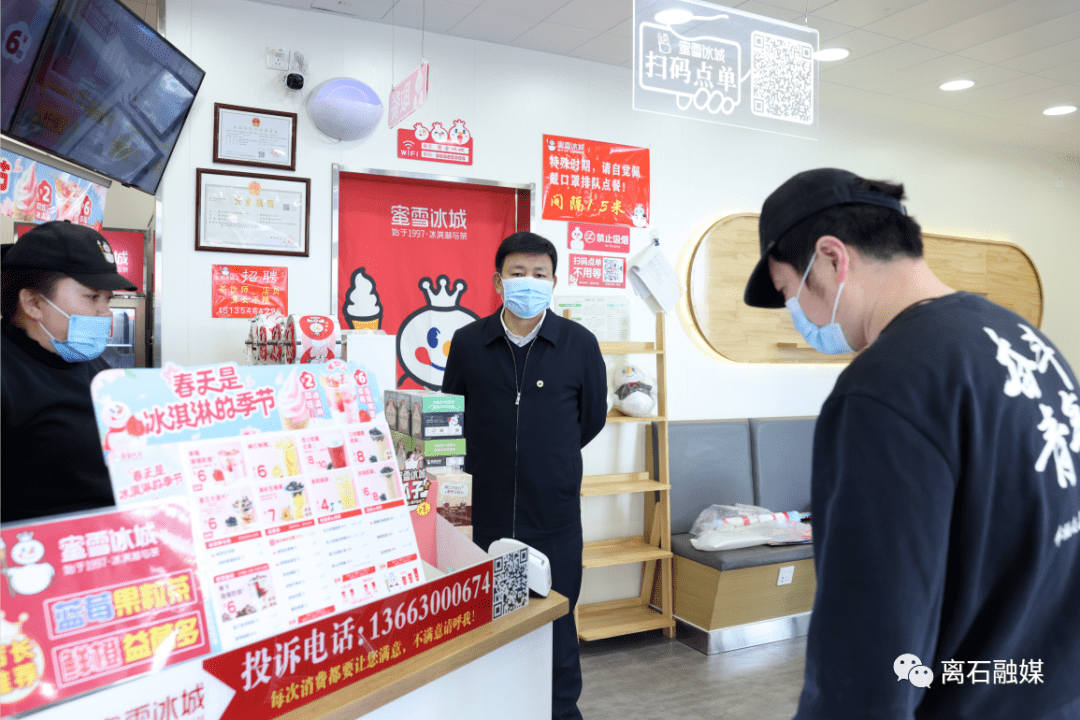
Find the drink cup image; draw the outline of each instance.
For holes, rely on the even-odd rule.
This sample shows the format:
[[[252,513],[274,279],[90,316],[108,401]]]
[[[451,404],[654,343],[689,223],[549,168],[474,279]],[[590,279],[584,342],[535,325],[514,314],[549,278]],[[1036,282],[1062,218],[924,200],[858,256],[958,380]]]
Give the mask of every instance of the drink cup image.
[[[311,515],[311,508],[307,503],[307,499],[304,490],[304,484],[295,480],[286,485],[285,491],[290,493],[292,497],[291,501],[292,505],[292,517],[295,519],[300,519]]]
[[[311,413],[304,390],[298,378],[296,370],[292,370],[288,375],[277,395],[280,417],[281,415],[283,430],[299,430],[307,428],[311,421]]]
[[[356,507],[356,502],[355,491],[351,477],[347,474],[342,474],[334,477],[334,481],[341,506],[343,510],[349,510]]]
[[[385,482],[385,492],[380,495],[380,500],[384,501],[391,500],[395,500],[399,498],[398,489],[398,484],[396,481],[396,474],[394,468],[390,466],[384,466],[380,472]]]
[[[351,424],[360,422],[360,409],[356,386],[351,377],[341,372],[331,372],[320,375],[320,383],[325,390],[332,418],[338,423]]]
[[[333,469],[345,467],[347,463],[344,442],[344,437],[340,434],[334,434],[326,437],[326,446],[330,459],[330,469]]]
[[[369,435],[375,447],[375,456],[379,461],[392,460],[393,456],[386,437],[384,433],[378,428],[371,428]]]
[[[299,475],[301,471],[299,460],[299,455],[295,443],[291,440],[287,438],[282,438],[275,444],[275,448],[279,450],[285,466],[285,476],[292,476]]]

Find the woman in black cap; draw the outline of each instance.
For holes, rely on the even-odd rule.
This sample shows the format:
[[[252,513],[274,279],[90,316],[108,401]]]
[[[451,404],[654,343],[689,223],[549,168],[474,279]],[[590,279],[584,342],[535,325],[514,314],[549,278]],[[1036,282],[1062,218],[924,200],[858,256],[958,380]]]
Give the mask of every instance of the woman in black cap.
[[[111,331],[110,301],[114,290],[136,290],[134,285],[118,273],[108,241],[92,228],[64,222],[48,222],[29,231],[13,245],[4,248],[0,286],[0,343],[2,370],[0,377],[0,424],[2,501],[0,515],[4,522],[114,505],[111,483],[103,459],[90,392],[91,379],[108,366],[100,357]]]

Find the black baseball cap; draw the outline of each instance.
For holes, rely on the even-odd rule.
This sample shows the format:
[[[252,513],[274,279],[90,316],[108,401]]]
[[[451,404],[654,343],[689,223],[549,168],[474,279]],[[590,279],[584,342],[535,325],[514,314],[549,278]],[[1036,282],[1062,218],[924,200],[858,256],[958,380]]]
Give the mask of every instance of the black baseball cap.
[[[813,215],[835,206],[847,204],[868,204],[892,209],[906,215],[904,205],[895,198],[885,194],[857,188],[862,178],[848,171],[830,168],[822,168],[802,172],[787,180],[764,201],[759,222],[761,257],[751,274],[744,293],[744,301],[748,306],[766,308],[781,308],[785,306],[783,294],[776,290],[769,271],[768,258],[785,234],[799,223]]]
[[[119,273],[113,257],[113,251],[106,238],[92,228],[63,221],[53,221],[38,225],[23,235],[3,254],[2,269],[24,268],[62,272],[88,287],[98,290],[118,290],[135,291],[138,287]]]

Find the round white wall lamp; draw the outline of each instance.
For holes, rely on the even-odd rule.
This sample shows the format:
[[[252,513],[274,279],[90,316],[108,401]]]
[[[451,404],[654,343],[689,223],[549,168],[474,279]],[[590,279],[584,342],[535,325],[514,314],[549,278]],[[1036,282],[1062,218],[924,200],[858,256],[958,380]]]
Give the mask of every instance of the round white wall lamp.
[[[1071,105],[1064,105],[1048,108],[1042,112],[1044,115],[1053,116],[1070,114],[1077,111],[1077,106]]]

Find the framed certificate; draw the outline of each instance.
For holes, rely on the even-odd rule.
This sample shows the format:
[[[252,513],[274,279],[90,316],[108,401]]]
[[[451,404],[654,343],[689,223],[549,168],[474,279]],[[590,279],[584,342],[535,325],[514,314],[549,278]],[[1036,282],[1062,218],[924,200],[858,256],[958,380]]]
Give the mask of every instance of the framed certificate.
[[[297,134],[297,114],[292,113],[258,109],[215,103],[213,162],[288,170],[295,170],[295,157]]]
[[[238,252],[308,257],[309,253],[309,214],[310,179],[197,169],[196,178],[196,218],[195,249],[203,251]]]

